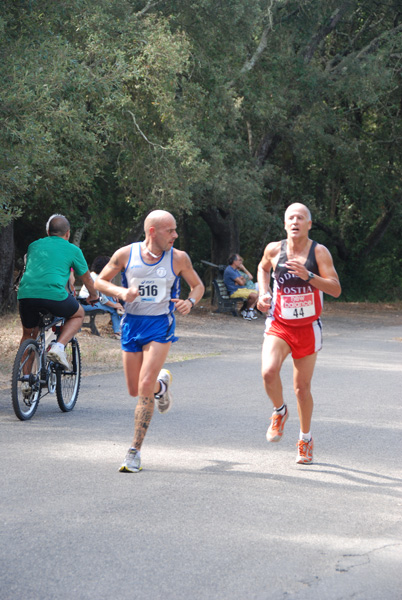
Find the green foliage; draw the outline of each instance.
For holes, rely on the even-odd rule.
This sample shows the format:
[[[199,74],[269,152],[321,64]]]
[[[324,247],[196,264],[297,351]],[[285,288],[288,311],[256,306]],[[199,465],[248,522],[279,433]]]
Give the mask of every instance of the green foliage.
[[[391,263],[398,269],[402,261],[401,219],[401,41],[400,8],[396,0],[354,2],[277,0],[273,2],[237,0],[221,3],[212,0],[149,2],[138,0],[66,0],[61,3],[44,0],[4,0],[0,12],[0,119],[0,228],[14,218],[18,254],[31,236],[37,237],[50,212],[65,212],[76,231],[83,230],[82,246],[90,261],[97,253],[110,253],[136,231],[145,214],[154,207],[167,208],[187,224],[185,248],[195,253],[197,265],[202,258],[210,259],[210,237],[216,235],[202,225],[196,215],[216,210],[230,216],[240,231],[240,247],[222,247],[222,251],[239,250],[254,273],[265,244],[283,236],[283,212],[289,203],[300,200],[312,208],[315,238],[330,248],[343,283],[343,299],[401,297],[400,279],[386,267]],[[373,285],[373,270],[378,271],[377,283]]]

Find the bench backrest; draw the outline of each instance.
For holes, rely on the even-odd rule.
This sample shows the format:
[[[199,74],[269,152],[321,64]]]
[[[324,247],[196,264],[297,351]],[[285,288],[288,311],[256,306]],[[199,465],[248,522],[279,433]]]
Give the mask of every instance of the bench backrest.
[[[227,289],[227,288],[223,280],[218,279],[214,279],[213,282],[214,287],[217,295],[224,299],[229,299],[229,295]]]

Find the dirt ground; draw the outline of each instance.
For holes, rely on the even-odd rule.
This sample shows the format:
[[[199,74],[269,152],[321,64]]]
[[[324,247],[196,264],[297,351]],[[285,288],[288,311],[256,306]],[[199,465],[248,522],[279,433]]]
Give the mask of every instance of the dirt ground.
[[[218,355],[224,352],[244,350],[248,344],[254,344],[262,338],[264,318],[261,314],[257,320],[250,322],[239,317],[235,318],[230,314],[220,314],[208,303],[201,302],[187,317],[177,316],[176,333],[180,339],[178,343],[172,345],[169,356],[169,362],[175,362],[208,356]],[[323,321],[339,328],[357,328],[367,326],[374,321],[384,325],[402,325],[402,302],[386,304],[327,302],[324,308]],[[83,375],[90,375],[99,372],[109,372],[121,369],[121,361],[120,342],[114,338],[109,315],[98,316],[96,322],[102,337],[92,335],[88,329],[84,329],[78,334],[83,362]],[[0,390],[10,387],[11,370],[21,333],[20,323],[18,313],[0,317]]]

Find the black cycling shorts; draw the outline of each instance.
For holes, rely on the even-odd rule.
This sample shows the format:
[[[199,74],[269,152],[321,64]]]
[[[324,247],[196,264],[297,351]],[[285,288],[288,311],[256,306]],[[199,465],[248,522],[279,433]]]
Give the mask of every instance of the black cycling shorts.
[[[40,313],[45,311],[49,312],[55,316],[69,318],[77,312],[80,306],[75,297],[69,294],[65,300],[59,301],[37,298],[25,298],[19,300],[19,310],[21,321],[24,327],[28,329],[34,328],[38,326],[40,319]]]

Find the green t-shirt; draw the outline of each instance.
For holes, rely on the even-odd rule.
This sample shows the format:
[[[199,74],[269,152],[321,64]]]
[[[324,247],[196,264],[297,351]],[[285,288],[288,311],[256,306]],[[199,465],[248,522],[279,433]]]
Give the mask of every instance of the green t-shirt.
[[[18,299],[29,298],[42,298],[61,301],[66,299],[68,294],[66,287],[72,267],[79,277],[89,270],[81,249],[59,236],[50,236],[32,242],[28,248],[26,267],[18,291]]]

